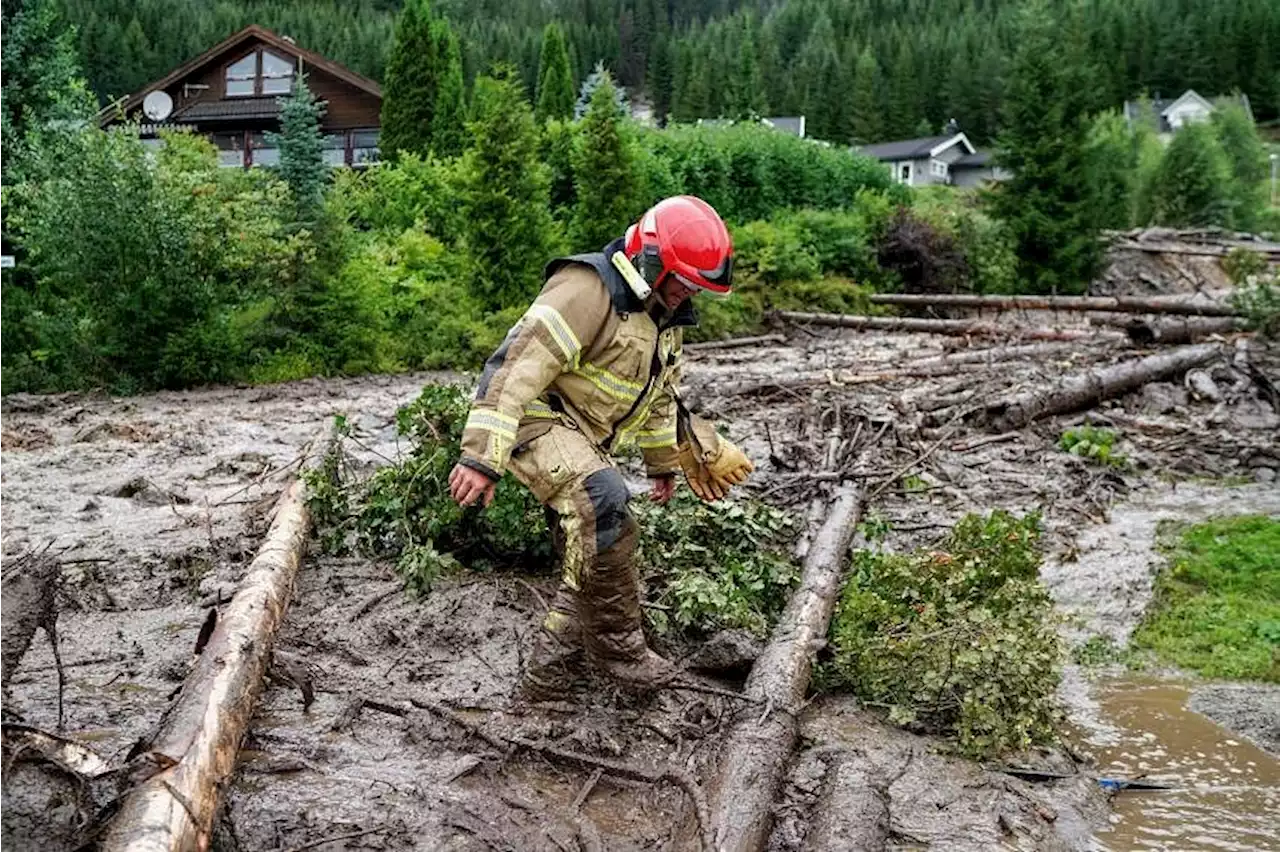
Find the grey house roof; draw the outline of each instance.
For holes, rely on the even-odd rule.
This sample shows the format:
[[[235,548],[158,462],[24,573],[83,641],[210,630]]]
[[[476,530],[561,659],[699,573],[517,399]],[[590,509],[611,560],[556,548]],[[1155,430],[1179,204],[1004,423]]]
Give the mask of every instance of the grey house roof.
[[[176,122],[201,122],[227,120],[270,119],[278,117],[280,110],[278,97],[253,97],[234,100],[198,101],[174,113],[172,120]]]
[[[778,131],[783,132],[803,138],[805,134],[805,116],[785,116],[783,117],[768,117],[762,119],[762,123],[772,127]]]
[[[950,164],[950,169],[971,168],[985,168],[991,165],[992,156],[992,152],[988,151],[979,151],[964,156]]]
[[[930,151],[951,138],[950,136],[935,136],[915,139],[889,142],[863,146],[858,151],[863,154],[884,161],[916,159],[929,156]]]

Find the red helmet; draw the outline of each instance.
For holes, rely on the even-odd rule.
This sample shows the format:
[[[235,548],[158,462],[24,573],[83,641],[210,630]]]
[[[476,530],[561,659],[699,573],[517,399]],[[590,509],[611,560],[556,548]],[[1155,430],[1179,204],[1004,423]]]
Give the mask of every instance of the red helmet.
[[[674,275],[689,288],[701,288],[717,293],[728,293],[731,289],[733,250],[732,241],[726,226],[713,208],[703,200],[692,196],[675,196],[663,200],[646,212],[639,221],[627,229],[624,252],[648,283],[656,289],[668,275]]]

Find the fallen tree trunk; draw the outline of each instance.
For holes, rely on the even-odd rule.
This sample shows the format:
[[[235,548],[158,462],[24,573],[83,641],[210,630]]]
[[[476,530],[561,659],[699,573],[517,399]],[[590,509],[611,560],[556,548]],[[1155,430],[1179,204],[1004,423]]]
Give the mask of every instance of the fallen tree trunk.
[[[1166,379],[1211,360],[1221,352],[1221,345],[1211,343],[1176,348],[1170,351],[1069,376],[1047,389],[1028,390],[989,405],[980,414],[992,431],[1005,432],[1019,428],[1042,417],[1085,409],[1104,399],[1121,395],[1150,382]]]
[[[29,648],[38,627],[44,626],[48,630],[53,630],[56,617],[55,595],[61,575],[60,563],[51,556],[43,554],[24,559],[22,564],[14,566],[10,575],[3,580],[2,599],[0,654],[2,658],[2,678],[6,690],[23,657]]]
[[[1226,334],[1245,330],[1246,322],[1242,318],[1228,317],[1129,317],[1110,314],[1098,314],[1087,317],[1091,325],[1121,328],[1133,343],[1140,345],[1163,344],[1167,345],[1191,343],[1216,334]]]
[[[296,479],[278,500],[270,530],[233,599],[219,617],[190,676],[154,731],[132,749],[129,759],[148,753],[164,768],[128,793],[101,847],[108,852],[175,852],[208,848],[222,790],[234,771],[238,749],[250,722],[270,658],[273,641],[284,619],[311,528],[304,482]]]
[[[711,822],[718,849],[724,852],[755,852],[765,847],[772,822],[772,810],[797,738],[798,716],[810,681],[812,660],[820,642],[825,637],[846,563],[847,551],[860,515],[861,497],[859,489],[848,485],[838,490],[833,504],[808,553],[800,586],[791,598],[766,647],[754,665],[744,688],[747,698],[767,708],[762,716],[754,707],[736,722],[725,742],[711,796]]]
[[[888,317],[782,311],[776,311],[768,315],[772,318],[793,323],[864,330],[919,332],[957,336],[1002,337],[1030,340],[1070,341],[1096,338],[1099,332],[1089,329],[1020,328],[967,319],[938,319],[907,317]]]
[[[1238,311],[1230,304],[1196,301],[1175,297],[1113,297],[1013,295],[1007,296],[984,296],[964,294],[875,294],[869,297],[874,304],[922,307],[958,307],[996,311],[1021,310],[1095,311],[1105,312],[1167,314],[1198,316],[1238,316]],[[953,320],[945,322],[964,322]]]
[[[739,348],[775,344],[786,343],[787,339],[785,335],[779,334],[733,338],[711,341],[684,344],[682,349],[686,352],[698,352],[714,350]]]

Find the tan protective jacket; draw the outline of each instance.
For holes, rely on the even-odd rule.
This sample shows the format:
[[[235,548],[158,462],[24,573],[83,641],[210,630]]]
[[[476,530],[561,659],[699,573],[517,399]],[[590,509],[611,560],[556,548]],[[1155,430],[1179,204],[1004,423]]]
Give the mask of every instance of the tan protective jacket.
[[[544,289],[486,363],[462,437],[462,463],[497,479],[504,472],[513,449],[546,432],[549,422],[559,422],[582,431],[607,453],[633,444],[641,448],[649,475],[673,474],[678,468],[675,395],[682,369],[682,327],[697,324],[690,302],[657,323],[607,260],[622,242],[618,240],[601,253],[557,260],[548,266]]]

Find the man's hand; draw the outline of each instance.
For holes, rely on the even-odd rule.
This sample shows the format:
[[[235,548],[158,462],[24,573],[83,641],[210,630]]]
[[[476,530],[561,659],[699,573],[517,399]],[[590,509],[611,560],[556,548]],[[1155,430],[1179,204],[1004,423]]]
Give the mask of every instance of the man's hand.
[[[662,476],[650,477],[651,488],[649,498],[653,502],[661,505],[666,503],[671,499],[675,492],[676,483],[674,473]]]
[[[483,496],[483,505],[487,507],[494,498],[497,483],[481,472],[459,463],[452,470],[449,477],[450,495],[461,507],[467,507]]]

